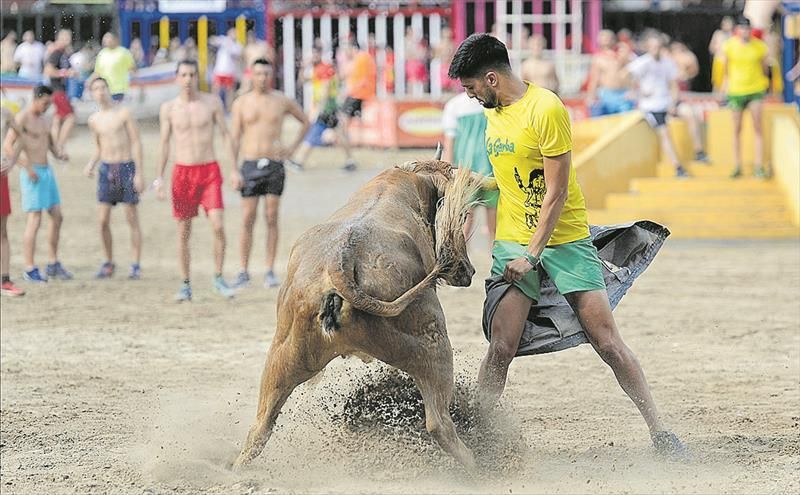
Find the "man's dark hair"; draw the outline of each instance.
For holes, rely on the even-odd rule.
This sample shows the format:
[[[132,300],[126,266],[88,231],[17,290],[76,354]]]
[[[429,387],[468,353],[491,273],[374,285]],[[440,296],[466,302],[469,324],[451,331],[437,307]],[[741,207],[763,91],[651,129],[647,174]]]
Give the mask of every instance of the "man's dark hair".
[[[192,59],[183,59],[178,62],[176,68],[176,74],[177,74],[180,67],[185,65],[194,67],[196,72],[200,73],[199,72],[198,62],[196,60]]]
[[[93,87],[94,83],[98,81],[102,81],[106,86],[107,87],[109,86],[107,81],[105,78],[98,76],[97,76],[90,81],[90,85],[89,86],[90,88]]]
[[[451,79],[470,78],[479,77],[489,70],[506,73],[511,72],[511,67],[506,47],[500,40],[486,33],[476,33],[465,39],[458,48],[450,64],[448,75]]]
[[[271,62],[265,58],[262,57],[257,59],[253,61],[251,65],[253,66],[260,65],[264,65],[270,67],[272,66]]]
[[[43,85],[38,85],[33,88],[33,95],[35,99],[40,98],[44,96],[50,96],[53,94],[53,90],[49,86]]]

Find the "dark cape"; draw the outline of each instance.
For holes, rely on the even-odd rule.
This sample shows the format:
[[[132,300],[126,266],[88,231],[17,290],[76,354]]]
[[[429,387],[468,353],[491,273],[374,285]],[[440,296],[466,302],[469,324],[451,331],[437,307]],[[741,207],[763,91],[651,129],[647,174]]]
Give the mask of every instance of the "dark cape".
[[[608,226],[590,226],[590,235],[593,243],[596,247],[603,266],[603,274],[611,307],[614,309],[638,276],[646,270],[670,233],[668,229],[650,221],[639,221],[633,223]],[[541,298],[531,307],[516,355],[521,356],[559,351],[589,342],[575,314],[565,299],[558,291],[546,272],[539,266],[541,281]],[[492,320],[500,300],[511,285],[499,275],[485,281],[486,297],[483,314],[483,329],[485,337],[490,341]]]

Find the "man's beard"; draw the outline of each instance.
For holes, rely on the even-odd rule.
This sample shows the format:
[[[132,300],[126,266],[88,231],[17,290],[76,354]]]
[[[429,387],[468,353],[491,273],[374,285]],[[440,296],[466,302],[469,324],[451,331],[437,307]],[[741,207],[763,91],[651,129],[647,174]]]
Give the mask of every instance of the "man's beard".
[[[489,90],[486,95],[486,99],[481,99],[481,103],[484,108],[492,109],[497,108],[499,103],[498,101],[496,92]]]

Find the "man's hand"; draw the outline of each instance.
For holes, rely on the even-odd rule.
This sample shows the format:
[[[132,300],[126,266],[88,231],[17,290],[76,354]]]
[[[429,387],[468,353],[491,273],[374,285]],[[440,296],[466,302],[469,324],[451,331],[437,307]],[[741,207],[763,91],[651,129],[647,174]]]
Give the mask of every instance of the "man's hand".
[[[159,177],[160,178],[156,178],[153,182],[153,186],[155,189],[157,196],[158,199],[163,201],[165,198],[165,194],[163,188],[163,178]]]
[[[524,257],[520,257],[509,262],[504,269],[503,278],[508,282],[513,283],[523,278],[527,273],[533,269],[533,267],[529,261]]]
[[[230,175],[232,188],[237,191],[242,189],[244,184],[244,180],[242,175],[239,170],[233,170]]]
[[[141,194],[144,189],[143,183],[143,179],[140,173],[135,173],[133,181],[134,189],[136,193]]]
[[[33,168],[34,167],[31,167],[27,169],[27,173],[29,177],[30,180],[35,183],[38,182],[39,178],[38,174],[37,174]]]
[[[4,156],[0,158],[0,175],[6,176],[13,166],[14,166],[15,162],[13,159]]]
[[[54,156],[58,159],[63,161],[67,161],[69,160],[69,156],[63,149],[59,148],[55,151]]]
[[[93,162],[89,162],[84,169],[83,172],[86,177],[91,178],[94,176],[94,164]]]

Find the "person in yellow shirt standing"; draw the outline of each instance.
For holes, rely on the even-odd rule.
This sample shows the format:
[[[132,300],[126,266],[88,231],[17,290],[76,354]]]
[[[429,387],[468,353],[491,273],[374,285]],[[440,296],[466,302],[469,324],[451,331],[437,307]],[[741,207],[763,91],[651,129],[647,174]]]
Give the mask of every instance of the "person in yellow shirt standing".
[[[754,142],[754,175],[766,178],[769,174],[762,165],[763,153],[762,110],[763,100],[769,87],[769,81],[767,77],[768,59],[768,49],[765,43],[751,35],[750,21],[742,16],[737,22],[737,35],[730,38],[722,46],[723,65],[725,69],[722,90],[727,96],[727,103],[733,112],[734,124],[734,133],[733,144],[735,164],[731,177],[736,179],[742,175],[742,163],[740,145],[743,113],[748,107],[752,117],[755,137]]]
[[[126,92],[128,91],[130,74],[136,70],[136,63],[132,54],[127,48],[120,46],[117,36],[108,31],[102,38],[103,49],[101,49],[96,58],[94,71],[96,75],[107,81],[111,97],[114,101],[119,102],[123,100]]]
[[[613,318],[597,251],[591,241],[584,198],[571,161],[572,140],[570,118],[562,101],[551,91],[522,80],[512,72],[506,47],[495,37],[482,33],[469,36],[456,51],[449,69],[449,77],[460,81],[469,96],[478,100],[484,106],[487,123],[484,140],[499,191],[496,238],[493,248],[492,276],[502,276],[511,286],[496,306],[490,329],[490,344],[478,374],[478,403],[483,412],[491,410],[503,392],[510,363],[516,355],[530,308],[540,297],[540,269],[546,272],[574,311],[594,349],[613,370],[621,386],[639,409],[647,424],[655,447],[664,454],[685,454],[685,446],[662,422],[637,358],[623,341]]]

